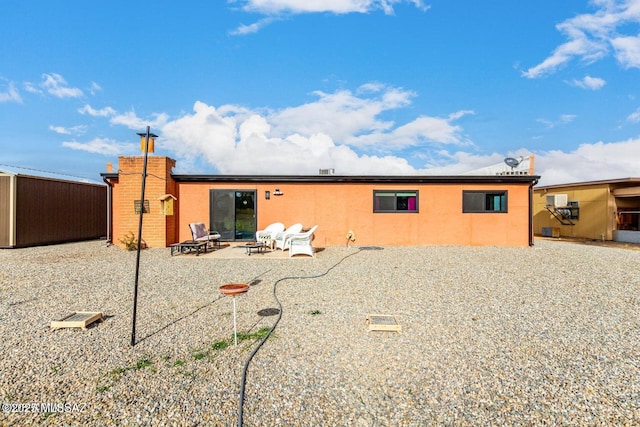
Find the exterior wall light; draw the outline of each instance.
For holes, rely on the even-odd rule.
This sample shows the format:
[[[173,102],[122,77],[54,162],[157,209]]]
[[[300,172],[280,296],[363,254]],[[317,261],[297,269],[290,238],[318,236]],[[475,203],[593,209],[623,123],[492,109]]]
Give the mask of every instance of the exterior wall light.
[[[276,188],[273,194],[276,196],[280,196],[284,194],[279,188]]]
[[[268,200],[270,199],[270,196],[271,194],[269,190],[266,190],[265,193],[265,199]]]

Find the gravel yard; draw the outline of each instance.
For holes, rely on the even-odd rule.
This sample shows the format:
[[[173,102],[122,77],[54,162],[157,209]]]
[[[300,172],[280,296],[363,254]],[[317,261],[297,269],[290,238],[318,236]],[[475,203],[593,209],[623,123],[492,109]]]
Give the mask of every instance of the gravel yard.
[[[136,343],[130,347],[136,255],[98,241],[0,251],[0,379],[1,425],[73,425],[230,426],[238,424],[239,394],[244,362],[278,318],[274,291],[282,305],[282,317],[275,330],[255,356],[247,369],[243,413],[244,426],[351,426],[640,425],[640,251],[538,239],[532,248],[460,247],[456,246],[361,248],[328,247],[313,258],[279,259],[256,256],[231,259],[188,255],[170,256],[169,249],[148,249],[141,252]],[[50,329],[51,322],[75,311],[102,311],[106,320],[85,329]],[[233,300],[218,293],[219,285],[242,282],[251,284],[249,292],[236,298],[239,345],[233,346]],[[366,314],[395,314],[402,332],[368,332]]]

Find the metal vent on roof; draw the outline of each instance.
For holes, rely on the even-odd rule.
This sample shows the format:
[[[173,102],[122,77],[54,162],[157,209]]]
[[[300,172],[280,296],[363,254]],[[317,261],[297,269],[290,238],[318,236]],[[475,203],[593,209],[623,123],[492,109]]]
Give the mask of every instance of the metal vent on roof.
[[[322,175],[334,175],[335,173],[335,169],[333,168],[329,168],[325,169],[319,169],[319,174]]]

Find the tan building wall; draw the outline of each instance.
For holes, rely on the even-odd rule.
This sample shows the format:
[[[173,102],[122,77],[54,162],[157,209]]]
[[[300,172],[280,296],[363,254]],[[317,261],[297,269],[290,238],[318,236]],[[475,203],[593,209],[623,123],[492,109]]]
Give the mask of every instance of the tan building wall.
[[[499,179],[504,182],[477,182],[453,183],[415,182],[405,177],[403,182],[342,182],[331,178],[318,182],[294,182],[290,180],[275,181],[273,177],[237,179],[226,181],[216,176],[199,179],[183,179],[170,176],[176,161],[165,157],[150,156],[145,198],[150,201],[150,212],[144,215],[143,239],[150,247],[167,246],[173,243],[191,239],[188,223],[203,222],[209,227],[210,209],[210,191],[216,189],[256,191],[256,225],[259,230],[274,222],[281,222],[288,226],[297,222],[308,228],[318,225],[313,244],[320,247],[346,244],[346,235],[349,230],[355,231],[358,245],[465,245],[528,246],[530,241],[529,228],[530,224],[529,189],[533,178],[511,177],[498,178],[489,177],[488,181]],[[137,233],[139,216],[134,212],[134,201],[140,198],[141,175],[143,156],[133,157],[121,157],[117,178],[111,177],[113,188],[113,240],[115,244],[129,231]],[[462,213],[462,190],[508,191],[508,213]],[[418,191],[418,213],[373,213],[373,190]],[[165,216],[160,213],[160,196],[167,193],[176,196],[174,216]],[[274,193],[277,187],[283,194],[278,197]],[[265,190],[271,193],[270,199],[265,199]]]
[[[574,237],[611,240],[615,224],[615,198],[611,195],[608,184],[602,183],[580,186],[570,185],[565,187],[561,186],[555,186],[551,189],[535,189],[533,206],[534,212],[534,234],[541,234],[543,227],[560,228],[560,237]],[[547,195],[555,195],[558,194],[566,194],[569,201],[579,201],[580,215],[578,220],[573,220],[574,225],[563,225],[545,208]]]

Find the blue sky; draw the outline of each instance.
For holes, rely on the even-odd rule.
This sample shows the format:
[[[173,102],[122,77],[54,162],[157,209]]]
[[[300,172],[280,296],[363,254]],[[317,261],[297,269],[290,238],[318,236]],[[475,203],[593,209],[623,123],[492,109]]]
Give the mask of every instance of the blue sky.
[[[149,127],[157,134],[156,153],[177,159],[176,173],[231,174],[316,174],[320,168],[334,168],[337,174],[388,174],[453,175],[500,163],[504,158],[535,154],[535,172],[542,176],[540,185],[640,176],[640,0],[514,0],[238,0],[203,2],[146,1],[66,2],[4,0],[0,17],[0,170],[12,166],[59,173],[99,181],[108,161],[116,168],[118,155],[140,155],[138,133]]]

